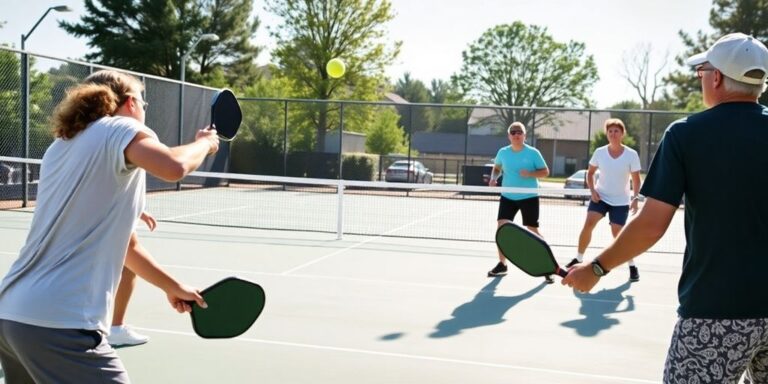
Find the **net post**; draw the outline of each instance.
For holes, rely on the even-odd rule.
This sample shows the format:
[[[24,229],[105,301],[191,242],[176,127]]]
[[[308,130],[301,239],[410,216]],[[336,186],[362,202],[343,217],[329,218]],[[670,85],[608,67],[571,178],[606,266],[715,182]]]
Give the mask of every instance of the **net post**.
[[[343,211],[344,179],[337,179],[337,186],[337,240],[342,240],[343,234]]]

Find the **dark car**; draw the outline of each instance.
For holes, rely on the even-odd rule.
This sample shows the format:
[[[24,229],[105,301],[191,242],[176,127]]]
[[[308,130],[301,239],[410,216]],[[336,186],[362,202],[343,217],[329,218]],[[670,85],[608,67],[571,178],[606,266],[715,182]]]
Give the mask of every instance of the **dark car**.
[[[387,168],[385,176],[385,181],[390,182],[397,182],[420,183],[431,184],[433,179],[433,173],[420,162],[419,161],[397,160]]]

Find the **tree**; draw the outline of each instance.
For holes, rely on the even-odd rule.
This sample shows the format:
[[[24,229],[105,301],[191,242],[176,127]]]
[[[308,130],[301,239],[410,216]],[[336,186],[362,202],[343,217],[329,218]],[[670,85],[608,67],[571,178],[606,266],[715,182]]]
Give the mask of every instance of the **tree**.
[[[201,41],[188,61],[197,62],[203,75],[213,72],[222,65],[224,70],[237,71],[228,75],[234,80],[238,75],[248,80],[254,70],[253,60],[261,49],[250,43],[259,25],[258,17],[249,21],[252,5],[251,0],[184,0],[162,1],[106,0],[85,0],[86,15],[82,16],[79,23],[60,22],[60,26],[72,35],[89,39],[88,45],[96,50],[84,56],[88,61],[171,78],[179,78],[181,57],[186,53],[197,38],[204,33],[216,33],[221,39],[217,42]],[[196,72],[189,72],[189,78],[196,79]]]
[[[677,64],[684,68],[669,74],[665,80],[674,89],[669,97],[676,108],[680,108],[690,111],[704,109],[701,97],[700,82],[685,63],[687,58],[697,53],[705,51],[718,39],[727,33],[740,32],[753,36],[764,43],[768,42],[768,0],[714,0],[710,13],[709,22],[715,31],[709,35],[699,30],[694,37],[681,30],[678,33],[687,49],[676,57]],[[764,92],[759,101],[763,104],[768,104],[768,94]]]
[[[560,106],[589,105],[588,92],[598,79],[597,69],[592,56],[585,53],[585,44],[572,41],[562,43],[555,41],[545,28],[534,26],[528,26],[518,21],[511,24],[499,25],[486,31],[462,53],[463,62],[460,72],[456,74],[452,78],[466,94],[477,97],[487,103],[503,106]],[[500,111],[506,126],[515,121],[520,121],[527,125],[533,118],[533,110],[509,110]]]
[[[623,65],[620,76],[624,77],[637,94],[641,102],[641,108],[646,109],[656,101],[657,92],[665,86],[661,74],[667,63],[668,54],[666,54],[662,63],[651,73],[651,61],[652,49],[650,43],[645,43],[636,45],[631,51],[625,51],[623,58]]]
[[[413,132],[417,130],[424,131],[431,130],[433,122],[432,123],[431,109],[421,106],[416,106],[406,104],[396,106],[400,115],[399,125],[405,128],[407,132]],[[401,79],[398,80],[394,87],[394,92],[405,99],[412,103],[428,103],[430,100],[428,90],[421,80],[413,79],[410,73],[406,72]]]
[[[21,90],[19,86],[21,82],[20,73],[21,62],[18,54],[10,51],[0,50],[0,155],[11,156],[23,156],[22,143]],[[34,58],[30,58],[29,128],[29,158],[40,158],[52,139],[52,134],[48,123],[52,106],[52,81],[49,75],[35,70]]]
[[[346,0],[324,1],[302,0],[267,0],[267,8],[282,19],[282,23],[271,33],[276,40],[277,47],[272,54],[284,75],[293,81],[297,97],[324,100],[345,97],[350,97],[359,100],[375,100],[379,98],[379,90],[385,87],[384,68],[393,62],[399,52],[400,43],[396,42],[393,47],[386,47],[384,38],[386,34],[385,24],[395,17],[388,0]],[[321,103],[304,109],[308,120],[313,122],[315,133],[315,149],[321,152],[325,151],[325,138],[327,130],[336,125],[328,108],[337,108],[327,103]],[[337,57],[342,58],[347,66],[346,74],[340,79],[330,78],[325,68],[327,61]],[[355,116],[345,114],[345,125],[361,127],[368,120],[373,109],[356,109],[365,116],[351,121]]]
[[[432,113],[434,124],[433,130],[442,132],[465,133],[467,121],[468,113],[466,108],[448,107],[440,107],[434,109]],[[474,100],[467,100],[457,85],[453,82],[437,79],[433,79],[430,84],[429,94],[431,103],[442,104],[475,104]]]
[[[374,123],[367,134],[366,143],[366,148],[367,152],[382,155],[393,153],[406,153],[408,149],[404,142],[404,132],[402,126],[398,126],[398,114],[389,108],[383,108],[376,116]]]

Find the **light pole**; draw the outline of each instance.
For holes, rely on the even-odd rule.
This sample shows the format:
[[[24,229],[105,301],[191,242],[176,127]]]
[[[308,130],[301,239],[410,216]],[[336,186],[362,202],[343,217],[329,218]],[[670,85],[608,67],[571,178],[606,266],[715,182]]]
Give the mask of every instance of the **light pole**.
[[[180,62],[180,87],[179,108],[178,115],[179,113],[178,134],[178,145],[182,144],[183,140],[182,136],[183,132],[184,114],[184,100],[185,78],[185,74],[186,60],[191,53],[193,52],[195,47],[202,41],[210,41],[214,42],[219,40],[219,36],[212,33],[204,34],[197,38],[186,52],[182,56]],[[177,190],[180,190],[180,181],[177,185]]]
[[[49,7],[41,17],[37,21],[27,34],[21,34],[21,72],[22,94],[21,106],[22,110],[21,116],[22,120],[22,140],[23,138],[22,148],[23,152],[22,157],[29,158],[29,85],[30,84],[28,70],[28,56],[25,50],[25,42],[51,10],[59,12],[70,12],[73,10],[65,5]],[[23,162],[22,169],[22,206],[27,208],[28,202],[29,183],[28,176],[28,164]]]

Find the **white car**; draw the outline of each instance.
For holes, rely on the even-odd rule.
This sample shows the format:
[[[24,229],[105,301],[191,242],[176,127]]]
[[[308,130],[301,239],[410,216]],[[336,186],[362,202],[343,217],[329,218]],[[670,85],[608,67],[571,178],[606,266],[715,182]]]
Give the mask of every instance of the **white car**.
[[[433,173],[420,162],[419,161],[397,160],[387,168],[385,176],[385,181],[390,182],[396,182],[419,183],[432,184]]]

